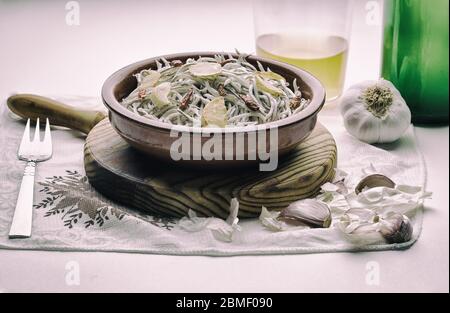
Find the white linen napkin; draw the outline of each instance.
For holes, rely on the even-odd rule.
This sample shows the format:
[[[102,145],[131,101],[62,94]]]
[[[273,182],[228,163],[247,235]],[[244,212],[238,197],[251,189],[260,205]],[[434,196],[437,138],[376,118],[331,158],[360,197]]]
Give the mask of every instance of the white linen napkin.
[[[421,233],[423,208],[420,201],[406,212],[414,227],[413,239],[406,243],[389,245],[383,242],[354,241],[340,229],[338,212],[333,212],[334,223],[330,229],[296,229],[280,232],[273,232],[264,227],[258,219],[240,221],[238,230],[233,232],[231,242],[220,240],[209,227],[202,227],[195,231],[186,230],[176,219],[152,217],[115,204],[97,193],[88,183],[83,170],[83,150],[84,138],[82,134],[62,128],[55,128],[52,133],[54,144],[54,155],[51,160],[38,165],[35,190],[33,232],[32,239],[8,240],[8,233],[25,164],[17,159],[17,150],[25,124],[17,120],[8,112],[6,105],[2,105],[0,120],[0,144],[1,148],[0,169],[0,248],[7,249],[51,250],[64,251],[105,251],[184,255],[200,255],[221,256],[275,254],[291,254],[405,249],[414,244]],[[320,122],[329,129],[335,138],[338,146],[338,168],[348,173],[354,178],[362,177],[371,170],[387,175],[399,184],[426,187],[426,172],[423,158],[417,147],[413,126],[400,141],[392,145],[373,146],[360,142],[345,131],[341,119],[334,110],[328,110],[320,116]],[[82,108],[103,108],[100,99],[89,97],[58,97],[58,100]]]

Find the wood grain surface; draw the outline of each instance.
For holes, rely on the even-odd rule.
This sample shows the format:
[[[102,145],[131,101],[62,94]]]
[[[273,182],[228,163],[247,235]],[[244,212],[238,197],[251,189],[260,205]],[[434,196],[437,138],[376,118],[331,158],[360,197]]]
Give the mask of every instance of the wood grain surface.
[[[227,218],[230,200],[235,197],[240,201],[240,218],[259,216],[262,205],[271,210],[280,210],[295,201],[313,196],[319,192],[322,185],[334,177],[337,160],[337,148],[333,138],[326,128],[319,124],[307,140],[303,142],[289,155],[279,160],[279,168],[273,172],[260,172],[257,167],[217,171],[182,168],[153,159],[138,152],[129,146],[112,128],[109,122],[106,118],[94,127],[88,136],[85,146],[85,169],[90,182],[98,191],[110,199],[122,204],[151,214],[178,217],[187,215],[188,210],[192,209],[202,216],[214,216]]]

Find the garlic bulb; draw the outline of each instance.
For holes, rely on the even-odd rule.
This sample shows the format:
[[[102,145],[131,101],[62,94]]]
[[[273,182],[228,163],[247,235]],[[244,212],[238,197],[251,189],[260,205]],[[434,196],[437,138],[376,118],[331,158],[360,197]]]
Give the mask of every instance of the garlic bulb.
[[[378,81],[368,81],[352,86],[344,95],[341,101],[340,108],[344,121],[345,126],[348,132],[360,140],[371,144],[378,143],[390,143],[395,141],[402,137],[411,124],[411,113],[400,93],[391,82],[382,79]]]

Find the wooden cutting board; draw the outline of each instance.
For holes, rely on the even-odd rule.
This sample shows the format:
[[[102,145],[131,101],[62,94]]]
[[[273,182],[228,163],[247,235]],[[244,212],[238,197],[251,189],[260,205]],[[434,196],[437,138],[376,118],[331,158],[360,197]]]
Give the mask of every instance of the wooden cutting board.
[[[132,148],[113,130],[108,120],[105,119],[95,126],[88,135],[85,147],[85,168],[90,183],[101,193],[112,200],[122,204],[151,214],[178,217],[187,215],[188,210],[192,209],[202,216],[215,216],[223,218],[228,217],[230,200],[235,197],[240,201],[240,217],[257,217],[263,205],[271,210],[281,210],[295,201],[313,196],[319,192],[322,185],[334,177],[337,160],[337,150],[335,141],[327,129],[319,124],[309,138],[302,143],[289,155],[279,160],[279,168],[273,172],[261,172],[257,168],[242,168],[234,170],[211,171],[181,168],[163,163],[143,155]]]

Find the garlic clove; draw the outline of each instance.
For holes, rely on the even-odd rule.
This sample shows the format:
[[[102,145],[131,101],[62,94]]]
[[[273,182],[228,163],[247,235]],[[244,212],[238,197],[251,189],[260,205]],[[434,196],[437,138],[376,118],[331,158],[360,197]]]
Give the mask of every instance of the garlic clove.
[[[355,192],[357,195],[361,193],[366,190],[379,187],[395,188],[396,184],[389,178],[383,175],[379,174],[376,174],[365,177],[357,186],[356,185]]]
[[[331,226],[332,220],[331,212],[327,204],[323,203],[323,202],[311,199],[306,199],[293,203],[281,212],[279,217],[287,222],[296,222],[307,225],[311,227],[318,228],[328,228]]]
[[[389,244],[398,244],[407,242],[412,239],[413,231],[413,227],[408,217],[403,215],[395,214],[390,217],[380,221],[380,226],[379,231],[383,236]]]

